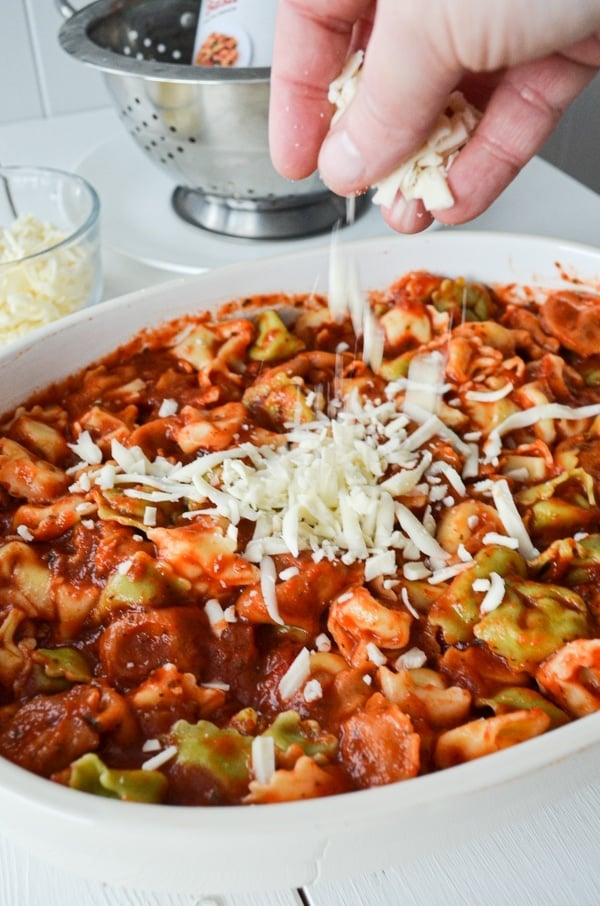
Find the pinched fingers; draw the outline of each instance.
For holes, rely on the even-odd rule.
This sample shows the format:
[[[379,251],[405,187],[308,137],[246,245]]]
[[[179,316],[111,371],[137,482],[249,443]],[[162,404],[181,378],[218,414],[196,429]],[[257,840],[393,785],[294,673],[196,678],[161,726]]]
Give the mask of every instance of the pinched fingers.
[[[367,30],[374,0],[331,0],[327,4],[309,0],[280,0],[278,8],[270,93],[269,132],[271,155],[274,165],[282,175],[292,179],[306,177],[316,169],[319,150],[329,128],[333,108],[328,100],[329,85],[338,75],[348,54],[352,51],[354,36]]]
[[[444,211],[434,212],[437,219],[448,225],[469,221],[485,211],[509,184],[523,167],[538,151],[554,129],[563,113],[594,77],[597,69],[557,54],[538,61],[521,65],[506,71],[489,100],[482,120],[473,136],[457,157],[449,172],[449,184],[455,200],[454,206]]]

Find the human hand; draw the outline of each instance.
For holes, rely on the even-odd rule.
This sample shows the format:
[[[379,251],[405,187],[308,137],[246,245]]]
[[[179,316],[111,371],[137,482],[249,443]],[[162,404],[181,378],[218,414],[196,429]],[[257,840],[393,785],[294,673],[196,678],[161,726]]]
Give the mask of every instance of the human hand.
[[[318,168],[325,183],[339,195],[357,195],[390,173],[424,143],[452,91],[458,87],[484,114],[479,126],[452,165],[447,178],[456,204],[433,215],[444,224],[464,223],[480,214],[492,203],[548,138],[563,113],[600,69],[600,0],[506,0],[488,4],[477,0],[279,0],[271,81],[270,138],[273,163],[284,176],[294,179],[305,177]],[[327,98],[329,83],[338,76],[349,53],[366,47],[363,69],[355,99],[331,129],[332,108]],[[407,202],[399,194],[391,206],[382,210],[388,224],[401,232],[417,232],[430,224],[433,216],[418,202]]]

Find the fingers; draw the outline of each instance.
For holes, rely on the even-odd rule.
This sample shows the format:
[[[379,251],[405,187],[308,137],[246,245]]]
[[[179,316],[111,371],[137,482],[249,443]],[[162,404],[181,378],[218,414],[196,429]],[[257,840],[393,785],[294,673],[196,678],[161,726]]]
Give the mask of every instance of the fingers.
[[[316,169],[319,149],[328,130],[333,108],[327,99],[329,84],[339,75],[353,42],[353,35],[359,30],[364,32],[373,0],[332,0],[327,4],[306,0],[279,0],[270,93],[269,132],[271,155],[274,165],[282,175],[294,179],[306,177]],[[327,12],[320,11],[325,5]]]
[[[564,58],[558,54],[542,60],[521,65],[505,72],[491,96],[483,118],[476,132],[456,159],[449,172],[449,184],[456,203],[452,208],[436,213],[435,218],[447,225],[465,222],[481,214],[499,196],[521,169],[537,152],[552,132],[561,116],[570,104],[592,79],[596,70],[592,67]]]
[[[387,175],[425,140],[446,102],[448,95],[460,77],[460,67],[442,61],[436,50],[434,32],[425,28],[418,4],[409,0],[378,0],[371,37],[367,48],[358,89],[353,102],[325,139],[319,157],[319,170],[324,180],[333,190],[342,195],[356,194]]]
[[[406,234],[412,234],[420,232],[430,226],[433,221],[433,217],[431,213],[427,212],[420,201],[407,201],[399,195],[391,208],[383,208],[382,211],[383,218],[390,227],[398,232]]]
[[[479,127],[450,169],[449,183],[456,202],[453,208],[436,214],[446,225],[468,221],[488,207],[547,139],[564,110],[589,82],[600,64],[598,36],[593,36],[600,25],[600,3],[591,0],[506,0],[501,4],[485,4],[475,0],[280,0],[271,83],[270,138],[273,163],[288,178],[301,178],[313,172],[317,164],[325,184],[341,195],[358,194],[390,173],[420,147],[430,133],[451,92],[458,84],[485,114]],[[327,97],[330,82],[337,77],[349,52],[368,41],[358,90],[349,108],[329,132],[332,109]],[[382,213],[390,226],[403,232],[417,232],[432,221],[422,206],[399,198]],[[561,55],[551,51],[567,47]]]
[[[521,66],[538,58],[544,58],[555,48],[580,40],[580,54],[592,52],[585,40],[600,19],[600,4],[591,4],[589,0],[573,0],[567,5],[564,0],[505,0],[500,4],[482,3],[476,0],[378,0],[372,33],[366,52],[360,83],[353,102],[325,139],[319,157],[319,170],[325,182],[336,192],[346,195],[360,192],[390,173],[420,147],[430,133],[451,92],[467,73],[476,73],[489,81],[491,75],[505,67]],[[531,125],[534,133],[527,144],[537,150],[544,127],[537,122]],[[513,155],[517,170],[524,162],[521,151],[516,147]],[[500,172],[495,182],[506,184]]]

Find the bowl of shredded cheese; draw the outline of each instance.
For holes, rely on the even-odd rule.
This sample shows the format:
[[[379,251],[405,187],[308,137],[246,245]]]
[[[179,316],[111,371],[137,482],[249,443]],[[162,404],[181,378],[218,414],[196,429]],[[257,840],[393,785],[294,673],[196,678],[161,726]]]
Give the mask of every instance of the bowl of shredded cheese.
[[[42,167],[9,166],[0,168],[0,344],[5,345],[38,328],[99,300],[102,288],[99,225],[100,203],[96,191],[86,180],[75,174]]]

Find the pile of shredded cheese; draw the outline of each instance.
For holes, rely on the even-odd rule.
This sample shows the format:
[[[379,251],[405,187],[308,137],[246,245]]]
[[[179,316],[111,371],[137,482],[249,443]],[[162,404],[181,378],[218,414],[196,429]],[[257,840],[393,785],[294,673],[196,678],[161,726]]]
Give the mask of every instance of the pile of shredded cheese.
[[[241,555],[260,566],[262,591],[272,617],[279,623],[275,589],[277,578],[273,556],[309,550],[314,561],[339,559],[345,563],[364,562],[366,581],[378,576],[392,578],[397,573],[396,551],[402,551],[405,579],[425,579],[432,584],[447,581],[469,566],[472,556],[459,550],[459,562],[449,562],[451,556],[436,540],[437,525],[431,507],[438,502],[448,507],[467,496],[465,480],[478,477],[480,462],[492,462],[497,451],[480,448],[475,437],[460,438],[435,413],[437,399],[445,389],[441,384],[423,396],[422,376],[442,375],[437,351],[414,359],[408,377],[388,384],[384,400],[368,401],[352,395],[339,410],[328,415],[316,412],[313,422],[288,425],[285,447],[255,446],[249,443],[206,454],[183,466],[160,457],[150,461],[139,447],[128,448],[113,439],[109,462],[85,430],[71,447],[82,461],[71,470],[79,476],[70,490],[86,491],[93,485],[103,488],[122,487],[124,495],[146,501],[149,508],[163,501],[186,501],[190,520],[200,514],[216,514],[227,519],[232,546],[237,545],[237,527],[242,519],[254,524],[254,533]],[[528,560],[537,555],[505,479],[478,482],[475,487],[495,509],[504,530],[482,540],[519,550]],[[426,445],[435,436],[450,444],[464,461],[460,473],[445,461],[434,460]],[[425,494],[430,503],[422,521],[398,499],[416,492]],[[486,611],[497,607],[503,596],[503,581],[493,577],[483,604]],[[600,415],[600,405],[569,410],[569,416]],[[513,414],[496,428],[499,436],[516,421]],[[404,393],[404,404],[398,409],[398,394]]]
[[[62,244],[68,236],[52,225],[29,214],[22,214],[8,227],[0,228],[0,343],[8,343],[36,328],[62,317],[80,308],[91,295],[93,275],[89,249],[82,244]]]
[[[465,144],[475,129],[481,117],[479,111],[466,101],[461,92],[455,91],[449,96],[445,111],[440,115],[430,136],[420,148],[389,175],[373,186],[376,190],[372,200],[377,204],[390,206],[399,190],[406,200],[421,200],[427,210],[442,210],[452,207],[455,202],[445,177],[457,153]],[[328,99],[337,108],[332,121],[336,121],[347,108],[355,96],[361,71],[363,52],[358,51],[349,57],[340,75],[330,84]]]

